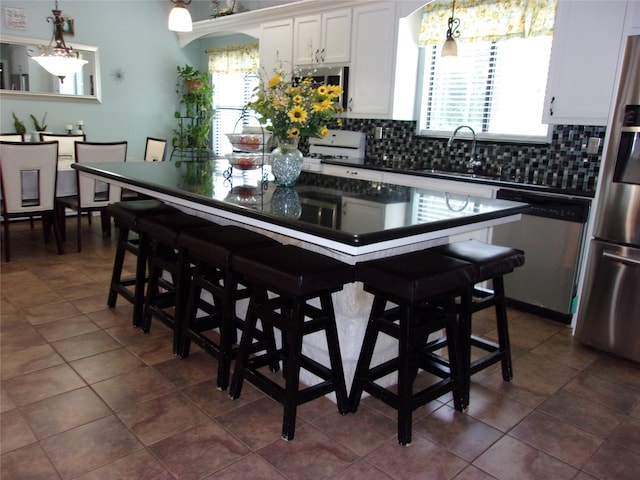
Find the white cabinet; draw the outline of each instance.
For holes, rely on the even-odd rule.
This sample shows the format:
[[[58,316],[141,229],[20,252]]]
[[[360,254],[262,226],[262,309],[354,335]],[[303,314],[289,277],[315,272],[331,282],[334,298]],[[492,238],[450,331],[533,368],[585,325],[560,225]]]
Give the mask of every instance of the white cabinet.
[[[348,63],[350,58],[351,32],[351,9],[343,9],[295,18],[293,30],[293,64],[297,66],[327,63]]]
[[[293,33],[293,20],[290,18],[280,20],[261,24],[259,46],[260,66],[261,74],[269,78],[273,75],[274,70],[283,68],[285,71],[291,67],[293,55],[292,47]]]
[[[556,124],[606,125],[611,104],[619,51],[627,2],[616,0],[559,0],[558,4],[543,115],[543,123]]]
[[[353,197],[342,197],[342,210],[341,229],[347,232],[355,234],[365,233],[400,227],[406,225],[406,218],[407,202],[393,202],[389,203],[381,202],[372,199]]]
[[[396,42],[396,19],[394,2],[382,2],[353,7],[351,50],[352,48],[347,116],[364,116],[372,118],[388,117],[391,109],[394,73],[394,50]]]
[[[377,182],[383,182],[383,173],[379,171],[362,168],[344,166],[340,165],[324,164],[322,166],[322,174],[346,178],[351,178],[359,180],[363,180]]]

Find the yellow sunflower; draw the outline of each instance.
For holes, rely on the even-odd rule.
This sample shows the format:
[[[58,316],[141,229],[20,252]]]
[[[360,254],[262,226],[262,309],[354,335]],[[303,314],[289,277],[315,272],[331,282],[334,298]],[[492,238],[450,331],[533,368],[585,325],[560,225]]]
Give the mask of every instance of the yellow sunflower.
[[[292,122],[303,123],[307,120],[307,113],[305,109],[300,105],[296,105],[289,110],[288,115],[289,118]]]

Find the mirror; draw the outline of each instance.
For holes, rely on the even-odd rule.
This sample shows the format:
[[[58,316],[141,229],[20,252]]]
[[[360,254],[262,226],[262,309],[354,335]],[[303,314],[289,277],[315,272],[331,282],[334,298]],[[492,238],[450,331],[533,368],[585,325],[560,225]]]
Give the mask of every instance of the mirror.
[[[37,45],[49,45],[49,41],[45,40],[22,37],[12,37],[0,35],[0,95],[55,98],[70,100],[87,100],[100,102],[101,98],[100,89],[100,79],[99,56],[98,47],[77,44],[73,42],[69,43],[75,52],[79,52],[82,58],[88,61],[80,72],[70,77],[66,77],[63,82],[46,71],[31,58],[42,54]]]

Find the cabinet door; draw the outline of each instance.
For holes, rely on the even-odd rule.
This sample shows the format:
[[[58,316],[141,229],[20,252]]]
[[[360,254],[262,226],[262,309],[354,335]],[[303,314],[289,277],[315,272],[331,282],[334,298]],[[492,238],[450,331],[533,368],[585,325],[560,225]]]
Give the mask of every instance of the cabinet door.
[[[296,17],[294,22],[293,45],[293,51],[294,65],[305,65],[323,63],[348,63],[350,58],[351,30],[351,9],[343,9],[320,14],[301,17]]]
[[[313,15],[301,17],[296,17],[294,22],[293,41],[293,61],[294,65],[306,65],[316,63],[318,59],[321,41],[321,15]]]
[[[387,118],[391,115],[394,68],[394,54],[396,34],[395,3],[391,2],[382,2],[369,5],[361,5],[353,9],[352,28],[351,63],[349,87],[349,102],[347,110],[347,116],[364,116],[372,118]]]
[[[571,0],[560,0],[558,4],[543,115],[543,123],[557,124],[606,125],[611,104],[621,38],[627,1],[611,0],[607,1]]]
[[[261,74],[269,78],[273,75],[274,70],[282,68],[286,71],[291,68],[293,55],[292,47],[293,33],[293,23],[292,19],[282,19],[284,20],[266,23],[261,26],[261,30],[259,42],[260,68]]]
[[[322,164],[322,173],[326,175],[330,175],[339,177],[378,182],[382,182],[383,178],[383,173],[379,171],[362,168],[342,166],[343,165]]]
[[[351,31],[351,22],[352,14],[351,9],[344,9],[326,13],[322,15],[322,45],[319,54],[320,61],[323,63],[347,63],[350,59]]]

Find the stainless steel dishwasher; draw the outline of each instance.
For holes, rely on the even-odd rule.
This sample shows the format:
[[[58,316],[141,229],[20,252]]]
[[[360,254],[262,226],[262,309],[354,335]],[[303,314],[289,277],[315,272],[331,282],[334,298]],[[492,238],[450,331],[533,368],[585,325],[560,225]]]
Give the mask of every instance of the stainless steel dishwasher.
[[[505,288],[509,305],[548,318],[569,324],[575,309],[578,275],[586,232],[585,228],[591,201],[587,198],[543,193],[512,189],[502,189],[497,192],[497,198],[524,202],[531,205],[531,210],[523,216],[521,221],[498,226],[493,228],[492,243],[524,250],[526,259],[524,266],[505,276]]]

